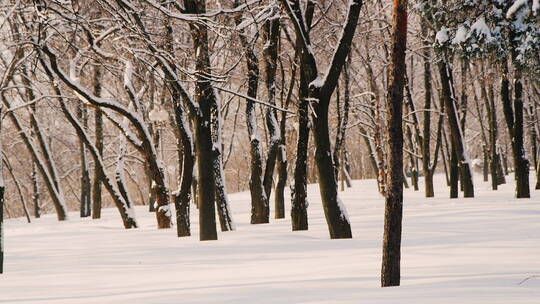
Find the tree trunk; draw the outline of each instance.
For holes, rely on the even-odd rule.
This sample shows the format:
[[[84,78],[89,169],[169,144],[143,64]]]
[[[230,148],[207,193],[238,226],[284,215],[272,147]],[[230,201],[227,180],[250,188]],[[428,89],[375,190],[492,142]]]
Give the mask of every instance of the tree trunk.
[[[225,175],[223,171],[222,146],[222,131],[221,127],[222,121],[220,104],[217,92],[214,91],[214,101],[211,108],[212,121],[213,147],[213,165],[215,186],[216,204],[221,230],[222,231],[230,231],[235,230],[235,225],[232,218],[232,214],[230,210],[227,194]]]
[[[80,217],[89,217],[91,214],[91,206],[92,202],[91,195],[91,184],[89,168],[88,164],[87,153],[84,142],[79,139],[80,162],[81,164],[81,176],[80,183],[81,187],[80,200]],[[77,111],[77,115],[79,120],[82,124],[86,131],[88,127],[88,119],[87,110],[83,104],[78,105]]]
[[[33,193],[32,198],[34,210],[34,214],[35,218],[40,218],[41,216],[41,206],[40,191],[40,187],[38,174],[37,165],[33,161],[32,168],[31,178],[32,180],[32,189]]]
[[[2,143],[0,137],[0,275],[3,273],[4,257],[4,247],[5,239],[3,219],[4,215],[3,216],[4,210],[4,199],[5,185],[3,173],[3,161],[1,161],[3,157]],[[3,115],[1,109],[2,111],[2,105],[0,105],[0,136],[2,129],[2,119]]]
[[[265,46],[263,50],[265,82],[266,84],[268,103],[275,106],[276,84],[276,78],[278,51],[278,44],[280,36],[280,18],[272,18],[267,20],[263,27],[263,34],[265,42]],[[273,178],[276,162],[280,148],[279,148],[282,136],[279,125],[277,121],[276,110],[270,107],[267,107],[265,116],[266,124],[270,137],[268,148],[268,154],[266,160],[266,164],[263,183],[266,196],[269,201],[273,184]]]
[[[103,176],[100,175],[100,170],[96,167],[99,165],[94,163],[94,173],[92,189],[93,190],[92,197],[92,218],[97,219],[101,218],[102,198],[102,194],[101,187],[103,179]],[[94,113],[95,127],[95,145],[98,153],[100,157],[103,157],[104,140],[103,133],[103,115],[100,109],[96,108]],[[101,77],[99,72],[100,68],[96,67],[94,82],[94,94],[99,97],[101,96]]]
[[[516,185],[515,192],[516,198],[530,198],[529,185],[529,165],[525,155],[523,136],[523,106],[522,91],[523,91],[520,79],[518,77],[514,83],[514,99],[513,106],[510,93],[510,83],[508,79],[508,69],[505,64],[503,67],[503,77],[501,83],[501,97],[503,104],[503,110],[510,137],[513,157],[515,178]]]
[[[438,66],[442,87],[442,97],[444,101],[445,108],[447,115],[452,145],[455,159],[453,167],[455,171],[455,162],[459,167],[460,173],[451,170],[451,172],[455,172],[456,176],[451,177],[451,197],[457,197],[457,180],[461,175],[463,185],[464,197],[474,197],[474,187],[472,179],[472,174],[464,141],[462,129],[455,102],[454,85],[453,86],[452,72],[447,60],[446,54],[443,54],[443,58],[439,61]]]
[[[200,240],[217,240],[217,236],[215,214],[215,184],[213,164],[214,158],[214,149],[213,149],[211,108],[216,102],[214,89],[205,76],[211,74],[207,27],[202,24],[192,24],[190,26],[191,35],[193,40],[193,49],[196,50],[196,68],[195,101],[198,104],[200,113],[195,113],[196,135],[195,146],[195,150],[198,156],[198,188],[199,218]],[[198,14],[204,14],[206,10],[205,0],[184,0],[184,4],[187,13]]]
[[[387,167],[387,189],[385,199],[385,208],[381,283],[382,287],[400,285],[401,234],[402,230],[403,186],[403,132],[402,127],[403,93],[405,82],[406,69],[405,62],[405,54],[407,42],[407,0],[394,0],[392,24],[392,46],[391,61],[388,72],[388,86],[387,113],[388,117],[387,130]]]
[[[246,116],[246,121],[248,133],[250,140],[250,155],[251,159],[250,170],[251,168],[249,185],[251,198],[251,224],[269,223],[269,202],[266,193],[263,181],[263,164],[260,139],[257,124],[255,106],[253,100],[248,99],[245,110]],[[242,30],[240,33],[240,40],[244,46],[246,55],[248,86],[247,96],[256,99],[257,97],[259,77],[260,72],[258,66],[258,60],[251,46]],[[240,2],[236,1],[235,6],[240,5]],[[240,23],[241,19],[237,19],[236,23]]]
[[[424,103],[422,144],[422,166],[425,182],[425,197],[434,197],[433,179],[433,175],[431,172],[430,164],[431,160],[430,158],[431,126],[431,113],[430,113],[432,97],[432,93],[431,59],[431,53],[428,41],[424,42],[423,63]],[[422,30],[425,36],[428,32],[428,28],[426,24],[422,23]]]

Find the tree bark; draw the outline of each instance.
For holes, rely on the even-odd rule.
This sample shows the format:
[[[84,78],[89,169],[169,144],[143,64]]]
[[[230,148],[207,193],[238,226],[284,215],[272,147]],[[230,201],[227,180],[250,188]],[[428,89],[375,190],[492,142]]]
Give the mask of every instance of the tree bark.
[[[387,148],[388,154],[387,189],[385,199],[385,208],[381,283],[382,287],[400,285],[401,234],[402,230],[403,186],[403,132],[402,127],[403,93],[405,82],[406,69],[405,62],[405,55],[407,44],[407,0],[394,0],[392,23],[392,46],[391,61],[388,72],[388,84],[389,82],[387,105],[388,122],[387,127]]]
[[[442,86],[442,90],[441,94],[443,99],[447,115],[453,152],[455,159],[453,163],[454,170],[449,170],[456,175],[451,177],[451,197],[457,197],[457,180],[461,175],[463,185],[464,197],[474,197],[474,188],[471,169],[469,164],[460,121],[455,102],[454,86],[453,82],[451,69],[447,61],[448,59],[444,52],[441,59],[438,64],[438,68]],[[454,171],[456,161],[459,168],[460,173]]]
[[[94,163],[94,173],[92,189],[92,218],[97,219],[101,218],[102,198],[102,194],[101,187],[103,178],[100,174],[101,171],[97,168],[98,164]],[[100,108],[95,108],[94,112],[95,128],[95,145],[98,153],[100,157],[103,157],[104,142],[103,131],[103,115]],[[101,85],[101,79],[102,75],[100,66],[94,67],[93,84],[93,92],[96,97],[101,97],[102,86]]]
[[[251,199],[251,224],[269,223],[269,202],[266,193],[263,180],[263,164],[260,138],[257,125],[255,106],[253,100],[248,99],[246,105],[245,111],[247,128],[250,141],[250,155],[251,159],[250,166],[250,179],[249,184]],[[240,31],[240,40],[244,47],[246,57],[248,84],[247,96],[256,99],[258,90],[258,85],[260,74],[258,63],[258,59],[255,54],[243,31]],[[235,3],[236,7],[241,4],[237,0]],[[240,24],[240,18],[235,21]]]
[[[190,29],[193,42],[193,47],[196,52],[196,68],[195,101],[198,104],[200,113],[195,116],[196,131],[195,149],[198,156],[198,191],[199,213],[200,240],[217,240],[217,236],[215,216],[215,183],[213,166],[214,154],[211,124],[212,126],[211,110],[216,98],[214,90],[210,82],[205,75],[211,75],[209,50],[208,49],[208,35],[206,26],[202,24],[190,24]],[[198,14],[204,14],[206,10],[205,0],[183,0],[187,13]]]

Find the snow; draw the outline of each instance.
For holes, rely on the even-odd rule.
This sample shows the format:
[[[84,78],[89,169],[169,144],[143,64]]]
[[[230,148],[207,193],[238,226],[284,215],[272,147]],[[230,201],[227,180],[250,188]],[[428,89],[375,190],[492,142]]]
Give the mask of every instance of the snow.
[[[448,41],[449,37],[448,29],[444,27],[443,27],[436,33],[435,40],[439,43],[437,44],[442,45]]]
[[[74,212],[69,222],[57,222],[52,214],[27,224],[23,218],[7,220],[5,224],[6,244],[5,274],[0,275],[0,303],[53,303],[57,304],[106,303],[383,303],[505,303],[537,303],[540,296],[540,233],[540,191],[532,191],[532,199],[513,199],[513,177],[497,191],[489,190],[490,183],[477,178],[475,199],[449,199],[443,175],[435,175],[435,198],[423,199],[423,191],[405,190],[402,259],[402,287],[379,288],[384,199],[378,194],[375,180],[353,181],[353,187],[339,194],[347,208],[355,238],[347,240],[329,240],[317,185],[308,185],[310,231],[291,232],[290,219],[272,220],[270,224],[250,225],[249,192],[230,194],[231,207],[237,221],[237,231],[221,233],[218,241],[198,242],[198,213],[192,208],[192,237],[176,238],[174,229],[155,229],[155,215],[148,212],[146,206],[138,206],[140,229],[124,230],[116,210],[104,208],[102,220],[79,219]],[[290,194],[286,193],[286,207],[289,211]]]
[[[312,81],[309,85],[311,87],[320,88],[324,85],[326,78],[326,74],[323,76],[320,75]]]
[[[465,26],[460,24],[456,32],[455,36],[452,41],[452,44],[459,44],[465,42],[467,38],[467,30]]]
[[[526,4],[528,0],[516,0],[508,10],[506,16],[508,19],[512,18],[520,8]],[[536,1],[538,0],[533,0]],[[533,10],[534,12],[534,9]]]
[[[484,36],[487,42],[491,42],[493,38],[490,30],[486,23],[485,18],[482,16],[476,20],[474,24],[472,24],[468,36],[473,35],[471,34],[476,33],[480,36]]]

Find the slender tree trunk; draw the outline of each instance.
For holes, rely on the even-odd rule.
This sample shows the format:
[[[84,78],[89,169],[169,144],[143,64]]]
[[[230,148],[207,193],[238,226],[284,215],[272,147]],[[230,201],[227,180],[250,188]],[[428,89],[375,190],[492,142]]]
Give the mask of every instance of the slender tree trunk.
[[[3,273],[4,257],[4,247],[5,239],[3,219],[4,217],[4,199],[5,185],[3,173],[3,161],[1,161],[3,154],[1,138],[0,136],[0,273],[1,274]],[[2,130],[2,120],[3,115],[2,111],[2,105],[0,105],[0,135]]]
[[[422,148],[422,166],[425,182],[425,197],[434,197],[433,175],[430,169],[430,165],[431,159],[430,160],[431,124],[431,115],[430,111],[431,109],[432,93],[431,59],[431,54],[429,44],[428,42],[424,42],[423,63],[424,103],[423,123]],[[425,35],[428,33],[428,28],[426,24],[422,23],[422,30]]]
[[[91,205],[92,201],[91,196],[91,184],[89,168],[88,164],[87,153],[84,142],[79,139],[80,162],[81,166],[81,177],[80,182],[81,186],[80,201],[80,217],[89,217],[91,214]],[[84,105],[78,105],[77,111],[77,115],[79,120],[82,124],[86,131],[88,126],[88,122],[87,111]]]
[[[285,198],[284,191],[287,183],[288,175],[288,162],[286,148],[286,133],[287,113],[283,111],[281,114],[280,127],[281,140],[280,142],[277,163],[278,181],[276,185],[274,198],[275,200],[275,219],[285,218]],[[281,104],[283,108],[288,109],[294,87],[296,71],[296,65],[294,65],[291,73],[289,87],[284,101],[283,98],[283,88],[282,91],[282,100]],[[282,66],[282,87],[285,87],[285,77]]]
[[[41,206],[40,191],[40,187],[38,173],[37,165],[33,161],[32,168],[31,178],[32,180],[32,190],[33,192],[32,199],[34,210],[34,214],[35,218],[40,218],[41,216]]]
[[[174,201],[176,210],[177,228],[177,237],[191,236],[190,223],[190,204],[192,193],[193,172],[195,160],[195,157],[193,149],[193,140],[190,125],[185,113],[179,100],[181,96],[173,95],[175,110],[175,120],[178,132],[176,132],[177,136],[178,154],[179,162],[182,162],[182,171],[178,174],[179,191],[175,193]]]
[[[218,93],[214,91],[214,101],[211,109],[212,117],[213,149],[213,165],[215,185],[216,204],[221,230],[222,231],[230,231],[235,230],[235,225],[232,218],[232,214],[229,207],[229,201],[228,201],[225,176],[223,169],[222,142],[222,131],[221,126],[222,122],[221,111]]]
[[[391,37],[392,43],[391,61],[388,73],[388,98],[387,111],[388,115],[387,134],[388,167],[387,176],[387,189],[385,199],[385,208],[381,283],[382,287],[400,285],[401,234],[402,230],[403,186],[403,132],[402,128],[403,92],[405,84],[406,67],[405,62],[405,54],[407,42],[407,0],[394,0]]]
[[[100,174],[101,171],[97,168],[98,164],[94,163],[94,172],[92,190],[92,218],[97,219],[101,218],[102,198],[102,194],[101,187],[103,178]],[[104,142],[103,131],[103,116],[102,112],[99,108],[95,108],[94,112],[95,130],[95,145],[98,153],[100,157],[103,157]],[[101,97],[101,89],[102,91],[101,80],[102,76],[101,72],[101,68],[98,64],[98,66],[94,67],[93,84],[93,92],[95,96]]]

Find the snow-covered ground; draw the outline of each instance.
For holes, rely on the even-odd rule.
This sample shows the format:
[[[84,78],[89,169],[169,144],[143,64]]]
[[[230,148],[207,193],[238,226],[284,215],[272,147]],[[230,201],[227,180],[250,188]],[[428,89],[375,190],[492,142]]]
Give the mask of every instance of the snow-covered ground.
[[[498,191],[489,191],[489,184],[476,177],[476,198],[449,200],[442,176],[436,176],[436,198],[424,199],[422,191],[405,190],[402,266],[402,287],[379,288],[383,218],[383,203],[373,180],[357,181],[341,195],[351,218],[354,238],[350,240],[329,240],[317,186],[310,186],[309,231],[291,232],[289,214],[285,220],[272,220],[268,225],[249,225],[249,195],[245,193],[231,194],[230,198],[238,231],[219,234],[219,241],[198,242],[196,211],[192,215],[193,237],[177,239],[174,230],[157,230],[154,217],[143,208],[136,209],[141,228],[128,231],[123,229],[116,209],[106,209],[102,220],[80,219],[73,213],[69,222],[58,223],[51,214],[28,225],[21,219],[6,221],[6,257],[5,274],[0,275],[0,303],[297,303],[540,303],[540,191],[533,191],[531,199],[513,199],[513,184],[502,185]]]

